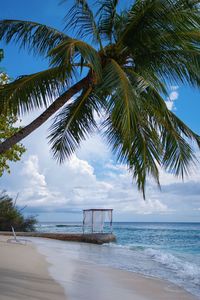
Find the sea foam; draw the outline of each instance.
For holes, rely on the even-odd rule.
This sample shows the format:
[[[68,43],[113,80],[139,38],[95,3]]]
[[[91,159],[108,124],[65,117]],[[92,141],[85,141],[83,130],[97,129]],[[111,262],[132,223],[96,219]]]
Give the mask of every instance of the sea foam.
[[[200,288],[200,268],[196,265],[192,263],[179,258],[174,255],[170,253],[163,252],[163,251],[150,248],[145,250],[146,254],[151,257],[151,259],[155,260],[156,262],[160,263],[170,269],[174,272],[180,277],[185,280],[192,280],[194,284],[199,285]]]

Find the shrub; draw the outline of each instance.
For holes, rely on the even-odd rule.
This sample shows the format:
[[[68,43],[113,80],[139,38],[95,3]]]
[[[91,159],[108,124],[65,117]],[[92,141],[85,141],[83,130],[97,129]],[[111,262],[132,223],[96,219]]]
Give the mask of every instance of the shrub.
[[[16,231],[33,231],[35,230],[35,226],[37,222],[36,218],[34,216],[30,216],[25,218],[20,210],[16,207],[14,202],[13,199],[4,192],[0,192],[0,231],[11,231],[11,226],[13,226],[14,227]]]

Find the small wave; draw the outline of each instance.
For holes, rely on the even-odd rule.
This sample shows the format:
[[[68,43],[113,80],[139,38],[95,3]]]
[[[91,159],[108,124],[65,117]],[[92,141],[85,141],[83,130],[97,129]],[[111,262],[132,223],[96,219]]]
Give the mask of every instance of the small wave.
[[[179,278],[183,279],[184,281],[188,280],[192,281],[195,285],[200,285],[200,268],[196,265],[192,263],[185,261],[184,260],[174,256],[173,254],[164,252],[162,251],[149,248],[145,250],[145,253],[149,256],[155,261],[161,264],[170,269],[177,274]]]
[[[144,250],[146,247],[142,245],[128,244],[124,245],[115,243],[107,243],[103,245],[106,246],[116,248],[126,249],[136,251],[140,250]]]
[[[82,227],[82,225],[76,224],[59,224],[55,225],[55,227]]]
[[[44,228],[42,227],[47,228],[45,227],[49,228],[48,227],[50,228],[55,226],[52,224],[37,224],[36,227],[39,227]]]

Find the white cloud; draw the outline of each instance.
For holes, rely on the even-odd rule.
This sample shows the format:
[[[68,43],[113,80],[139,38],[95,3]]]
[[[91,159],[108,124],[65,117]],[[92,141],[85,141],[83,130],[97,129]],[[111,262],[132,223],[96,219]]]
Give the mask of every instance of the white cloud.
[[[26,181],[28,178],[30,185],[34,185],[44,187],[46,187],[45,177],[44,175],[39,173],[39,164],[38,157],[34,155],[31,155],[28,160],[27,159],[24,163],[24,166],[22,170],[22,175],[25,175],[26,177]]]
[[[180,94],[176,91],[172,91],[169,96],[169,99],[172,101],[174,101],[178,99],[179,95]]]
[[[114,208],[118,214],[139,215],[168,215],[176,213],[178,210],[186,212],[196,207],[196,213],[199,208],[199,190],[200,172],[194,174],[183,184],[180,179],[176,178],[171,174],[161,171],[162,192],[160,193],[153,180],[149,180],[147,186],[147,200],[143,200],[135,185],[132,181],[131,176],[123,165],[116,165],[109,161],[103,170],[104,174],[103,179],[98,178],[94,167],[84,160],[79,158],[75,155],[61,168],[57,167],[56,172],[53,165],[48,168],[48,172],[41,168],[37,155],[30,155],[27,160],[23,163],[23,167],[17,175],[19,184],[17,188],[11,192],[15,193],[20,192],[18,203],[20,205],[28,205],[29,210],[36,211],[55,211],[65,212],[72,209],[79,210],[86,208],[97,207]],[[194,192],[192,195],[191,188]],[[187,200],[190,196],[190,201]]]
[[[179,95],[178,88],[180,87],[176,86],[171,86],[171,91],[169,95],[169,96],[165,102],[169,110],[173,110],[175,109],[175,105],[174,101],[176,101],[178,99]]]

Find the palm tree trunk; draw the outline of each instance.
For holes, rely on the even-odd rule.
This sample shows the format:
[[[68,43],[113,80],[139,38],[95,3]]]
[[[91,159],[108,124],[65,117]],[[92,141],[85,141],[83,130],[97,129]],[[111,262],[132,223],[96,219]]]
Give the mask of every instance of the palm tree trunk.
[[[53,102],[44,112],[29,124],[20,130],[15,134],[0,144],[0,154],[2,154],[8,150],[27,136],[39,127],[50,117],[58,110],[73,96],[84,88],[89,82],[89,76],[87,76],[81,80],[74,85],[70,88]]]

